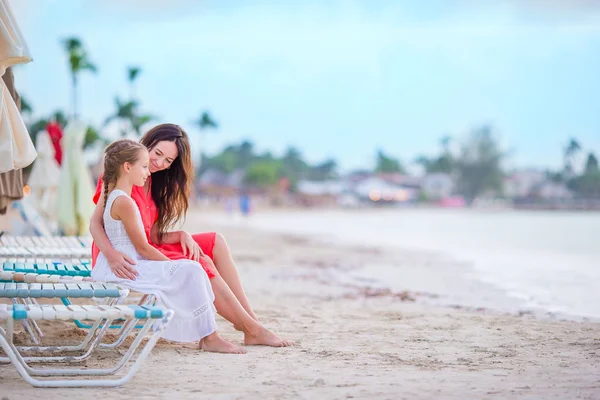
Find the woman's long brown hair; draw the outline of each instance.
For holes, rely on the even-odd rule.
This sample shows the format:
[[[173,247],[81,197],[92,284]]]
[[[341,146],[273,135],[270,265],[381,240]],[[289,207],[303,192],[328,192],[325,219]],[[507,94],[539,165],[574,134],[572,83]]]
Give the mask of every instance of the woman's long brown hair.
[[[194,170],[191,158],[191,151],[188,136],[182,128],[174,124],[161,124],[148,131],[140,141],[150,152],[160,141],[167,141],[174,142],[178,151],[178,155],[168,169],[152,173],[151,194],[158,210],[157,230],[160,243],[164,235],[176,222],[185,217],[189,206],[188,199],[190,195],[192,183],[194,176]]]

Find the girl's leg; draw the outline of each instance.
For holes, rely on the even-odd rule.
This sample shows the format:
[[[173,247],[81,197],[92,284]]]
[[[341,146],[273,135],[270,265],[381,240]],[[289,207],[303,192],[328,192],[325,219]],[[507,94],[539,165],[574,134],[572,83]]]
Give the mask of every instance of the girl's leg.
[[[217,233],[213,250],[213,260],[216,268],[223,279],[229,287],[243,308],[254,320],[258,321],[258,319],[253,311],[242,285],[241,280],[230,250],[224,238],[221,234]]]
[[[237,354],[244,354],[248,352],[246,350],[227,341],[220,336],[217,331],[205,337],[199,341],[199,348],[205,351],[210,352],[220,353]]]
[[[215,297],[214,304],[219,314],[232,323],[240,330],[244,333],[244,341],[246,345],[263,345],[277,347],[284,347],[293,345],[294,341],[282,340],[265,328],[252,317],[242,306],[232,291],[222,277],[218,274],[210,280]]]

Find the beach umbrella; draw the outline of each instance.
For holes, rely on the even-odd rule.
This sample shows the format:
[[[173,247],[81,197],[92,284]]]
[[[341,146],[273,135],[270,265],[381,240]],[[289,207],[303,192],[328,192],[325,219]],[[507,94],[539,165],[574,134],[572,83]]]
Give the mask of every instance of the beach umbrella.
[[[7,0],[0,0],[0,76],[4,74],[7,68],[16,64],[32,62],[28,47],[24,39]]]
[[[0,173],[16,169],[24,168],[32,163],[36,156],[36,151],[20,114],[18,107],[3,79],[0,84]],[[31,61],[28,49],[9,6],[7,0],[0,0],[0,76],[2,76],[10,66]]]
[[[34,199],[38,210],[47,217],[54,219],[55,215],[54,208],[57,190],[59,183],[60,171],[60,167],[55,158],[55,150],[50,136],[46,130],[38,133],[36,141],[36,148],[38,156],[33,166],[28,180],[28,184],[31,189],[31,195]]]
[[[83,144],[87,126],[80,121],[75,120],[69,122],[65,128],[62,142],[63,156],[56,202],[57,208],[57,218],[59,226],[65,235],[85,235],[89,230],[89,223],[94,210],[94,205],[92,199],[94,192],[90,172],[83,156]]]
[[[6,213],[8,205],[13,201],[23,198],[24,193],[23,188],[23,177],[21,169],[14,169],[6,172],[0,173],[0,215]],[[11,68],[8,68],[2,78],[18,107],[20,102],[20,98],[14,87],[14,77]]]

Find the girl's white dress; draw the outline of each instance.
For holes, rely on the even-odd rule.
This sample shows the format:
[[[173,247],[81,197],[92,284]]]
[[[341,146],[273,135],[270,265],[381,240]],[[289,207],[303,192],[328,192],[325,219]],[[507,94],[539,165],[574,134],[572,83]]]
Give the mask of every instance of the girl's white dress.
[[[120,196],[126,196],[129,200],[134,202],[126,193],[120,190],[114,190],[109,194],[103,216],[105,231],[113,247],[136,261],[135,269],[139,272],[135,280],[123,279],[116,277],[110,268],[106,258],[100,253],[91,274],[92,278],[98,281],[118,283],[135,291],[146,294],[154,294],[164,306],[175,311],[175,315],[165,331],[162,337],[168,340],[183,342],[197,341],[216,331],[214,297],[208,277],[200,264],[191,260],[155,261],[148,260],[139,255],[127,234],[122,222],[111,217],[110,212],[114,200]],[[141,216],[136,205],[136,212],[139,224],[143,228]]]

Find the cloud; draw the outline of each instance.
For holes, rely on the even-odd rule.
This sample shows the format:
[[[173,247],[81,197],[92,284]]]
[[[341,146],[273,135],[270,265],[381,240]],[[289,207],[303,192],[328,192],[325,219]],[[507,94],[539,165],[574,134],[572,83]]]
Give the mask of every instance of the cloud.
[[[57,47],[57,35],[67,32],[81,35],[99,69],[98,76],[85,75],[81,81],[82,110],[98,119],[112,111],[113,95],[126,93],[125,67],[131,64],[143,66],[138,88],[143,108],[185,125],[203,108],[209,108],[223,124],[218,135],[212,136],[205,145],[213,151],[223,143],[250,136],[277,149],[288,143],[310,150],[311,157],[339,156],[342,162],[350,162],[363,154],[371,155],[375,143],[411,155],[435,144],[443,132],[458,132],[482,119],[489,119],[518,145],[526,139],[517,138],[564,131],[576,123],[593,129],[597,124],[584,104],[596,104],[597,80],[589,82],[587,96],[567,87],[580,77],[596,78],[590,71],[598,64],[592,52],[600,41],[600,26],[597,9],[583,3],[574,11],[565,10],[566,5],[538,1],[512,0],[499,2],[432,0],[428,2],[305,1],[297,2],[186,1],[105,1],[78,6],[79,2],[38,0],[44,5],[31,17],[29,29],[39,62],[24,69],[37,77],[28,85],[20,84],[36,103],[69,104],[69,79],[62,50]],[[349,139],[340,150],[339,143],[327,138],[337,134]],[[550,112],[534,120],[531,112],[544,112],[550,107]],[[310,147],[314,140],[324,140],[317,150]],[[23,0],[19,6],[40,4],[31,0]],[[51,15],[60,15],[65,22],[59,25]],[[559,147],[551,138],[543,145]],[[573,104],[566,114],[560,107]]]

